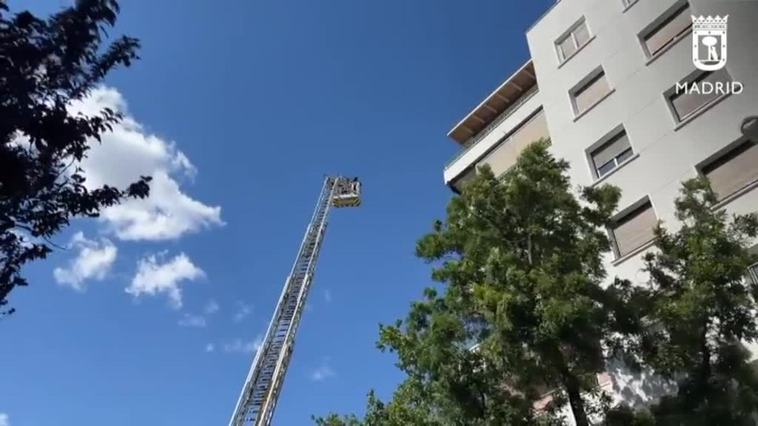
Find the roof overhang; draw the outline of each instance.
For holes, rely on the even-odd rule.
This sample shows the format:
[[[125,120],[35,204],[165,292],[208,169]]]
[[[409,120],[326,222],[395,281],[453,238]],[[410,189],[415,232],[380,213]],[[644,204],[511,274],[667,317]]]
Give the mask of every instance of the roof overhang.
[[[486,98],[463,119],[450,130],[447,135],[461,145],[485,128],[510,106],[514,104],[523,94],[536,84],[536,80],[533,63],[530,59]]]

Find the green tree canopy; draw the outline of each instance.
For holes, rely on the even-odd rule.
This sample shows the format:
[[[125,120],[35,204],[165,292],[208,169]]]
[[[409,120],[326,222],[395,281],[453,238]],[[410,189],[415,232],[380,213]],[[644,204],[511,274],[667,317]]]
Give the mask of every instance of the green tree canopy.
[[[536,143],[525,150],[514,167],[500,179],[485,167],[448,206],[446,221],[435,223],[433,232],[419,240],[417,254],[434,265],[433,278],[441,284],[426,290],[424,300],[414,303],[406,319],[390,326],[381,326],[379,348],[398,354],[398,365],[408,376],[387,405],[370,405],[369,414],[387,415],[383,424],[476,425],[531,424],[556,421],[556,409],[568,400],[576,423],[587,426],[591,414],[600,409],[596,375],[605,371],[606,349],[613,346],[613,331],[633,326],[628,314],[617,309],[615,293],[604,289],[603,255],[609,251],[609,240],[601,227],[609,223],[620,193],[613,187],[585,188],[576,196],[567,177],[568,164],[551,156],[546,142]],[[553,403],[545,411],[535,412],[533,405],[546,391],[555,389]],[[334,423],[341,418],[333,416],[328,419]],[[400,419],[414,419],[405,424]]]
[[[758,380],[753,369],[746,362],[749,355],[741,342],[755,342],[758,337],[758,307],[756,303],[758,284],[746,278],[747,268],[758,260],[748,249],[758,234],[758,217],[754,214],[728,217],[705,178],[699,178],[685,182],[676,204],[676,216],[682,227],[672,232],[659,224],[655,231],[657,250],[646,255],[645,262],[650,278],[647,286],[638,290],[638,309],[646,324],[640,347],[643,358],[658,373],[679,383],[677,395],[667,396],[652,410],[659,424],[670,425],[754,425],[753,415],[758,411]]]

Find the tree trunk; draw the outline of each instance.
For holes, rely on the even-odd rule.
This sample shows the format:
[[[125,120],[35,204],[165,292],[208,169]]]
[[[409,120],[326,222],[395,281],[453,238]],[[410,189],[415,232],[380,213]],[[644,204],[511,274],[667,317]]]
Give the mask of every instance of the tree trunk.
[[[589,426],[590,424],[585,409],[584,402],[581,395],[581,388],[577,379],[577,378],[566,369],[563,379],[564,384],[575,421],[577,426]]]
[[[590,426],[581,392],[581,386],[579,381],[575,374],[571,372],[560,349],[556,347],[549,349],[552,354],[553,362],[555,362],[561,377],[562,384],[567,394],[574,419],[577,426]]]
[[[708,344],[708,335],[709,323],[707,319],[704,321],[703,329],[701,335],[701,359],[700,372],[701,386],[707,386],[711,375],[711,353],[710,348]]]

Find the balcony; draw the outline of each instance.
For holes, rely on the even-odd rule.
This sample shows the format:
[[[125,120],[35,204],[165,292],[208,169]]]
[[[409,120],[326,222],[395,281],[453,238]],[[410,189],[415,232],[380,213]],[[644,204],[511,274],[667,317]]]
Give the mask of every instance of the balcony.
[[[464,184],[475,175],[476,166],[487,164],[496,175],[502,175],[514,165],[523,150],[534,142],[543,139],[550,139],[547,124],[536,89],[526,97],[517,105],[493,123],[493,128],[481,133],[481,138],[465,149],[448,164],[444,171],[445,182],[459,192]]]
[[[533,64],[530,59],[487,97],[463,119],[450,130],[448,136],[460,145],[462,149],[444,168],[445,183],[457,188],[455,181],[463,181],[473,176],[473,165],[482,161],[490,164],[497,174],[499,169],[505,170],[512,165],[520,152],[529,143],[524,143],[524,137],[547,137],[547,130],[540,112],[541,106]],[[540,115],[536,123],[532,123],[534,117]]]
[[[534,66],[530,59],[498,87],[448,132],[448,136],[459,144],[466,146],[473,144],[470,140],[485,132],[489,125],[527,94],[529,90],[537,85]]]
[[[445,168],[448,168],[452,164],[462,157],[472,148],[499,126],[517,110],[539,92],[538,87],[535,85],[526,91],[515,103],[511,105],[483,129],[472,137],[466,140],[460,145],[464,148],[446,164]]]

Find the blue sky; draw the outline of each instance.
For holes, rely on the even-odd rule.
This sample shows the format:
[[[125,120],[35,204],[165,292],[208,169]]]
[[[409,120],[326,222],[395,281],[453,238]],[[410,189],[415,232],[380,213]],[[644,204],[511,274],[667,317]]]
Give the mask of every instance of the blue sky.
[[[386,398],[400,378],[392,356],[375,350],[378,326],[401,317],[429,280],[430,267],[414,256],[415,241],[441,216],[452,193],[442,184],[442,168],[458,149],[444,133],[528,57],[524,31],[553,1],[458,0],[200,1],[122,1],[122,14],[116,31],[142,39],[142,60],[130,69],[112,74],[104,87],[80,109],[115,105],[128,113],[128,120],[93,153],[91,181],[119,183],[146,171],[158,177],[153,199],[112,210],[102,220],[78,221],[55,241],[70,248],[26,269],[32,286],[16,290],[10,299],[18,314],[1,321],[0,421],[15,426],[60,425],[214,425],[227,423],[250,363],[256,340],[264,331],[299,243],[325,173],[361,176],[366,194],[362,208],[334,211],[275,421],[277,425],[307,425],[311,414],[363,411],[366,392],[373,387]],[[63,0],[10,1],[10,7],[46,14],[69,3]]]

